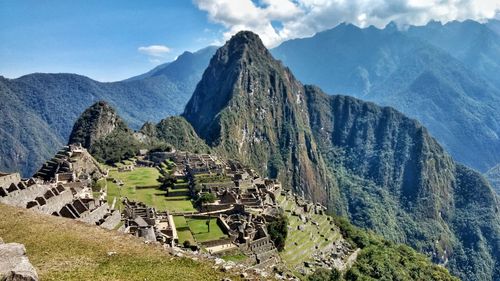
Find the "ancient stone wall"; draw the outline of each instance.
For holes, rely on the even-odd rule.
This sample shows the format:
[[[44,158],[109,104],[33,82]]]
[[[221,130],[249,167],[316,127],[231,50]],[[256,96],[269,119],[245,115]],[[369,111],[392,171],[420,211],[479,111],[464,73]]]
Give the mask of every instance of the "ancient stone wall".
[[[69,190],[64,190],[64,191],[53,197],[46,199],[46,203],[43,205],[35,206],[30,209],[35,210],[47,214],[51,214],[55,212],[58,213],[61,208],[67,204],[72,202],[74,198],[72,192]]]
[[[83,213],[80,214],[80,218],[78,220],[91,224],[94,224],[104,217],[108,212],[109,205],[106,202],[95,209],[91,211],[87,211]]]
[[[12,183],[16,184],[21,181],[21,178],[19,173],[14,173],[10,174],[0,173],[0,187],[2,187],[5,189],[7,189]]]
[[[8,195],[0,198],[0,202],[5,204],[23,208],[26,208],[27,203],[35,199],[36,197],[43,196],[45,192],[50,189],[50,185],[43,185],[35,184],[24,188],[26,189],[21,189],[15,190],[7,194]]]
[[[113,229],[120,223],[121,219],[121,215],[119,211],[117,210],[116,210],[112,212],[111,215],[106,218],[105,222],[100,225],[102,227],[106,229]]]

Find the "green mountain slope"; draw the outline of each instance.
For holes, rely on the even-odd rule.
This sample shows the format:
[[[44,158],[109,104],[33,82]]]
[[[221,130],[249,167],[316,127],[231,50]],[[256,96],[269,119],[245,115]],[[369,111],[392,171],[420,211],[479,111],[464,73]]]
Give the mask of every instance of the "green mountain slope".
[[[43,74],[39,73],[27,75],[16,79],[9,79],[1,78],[0,96],[5,107],[0,113],[0,120],[10,120],[9,125],[0,127],[4,131],[10,131],[2,138],[2,145],[9,148],[1,154],[0,171],[21,171],[24,176],[30,176],[46,160],[57,151],[61,144],[67,142],[74,123],[83,111],[97,101],[104,100],[114,107],[131,127],[137,129],[146,121],[158,121],[168,116],[180,113],[191,95],[202,73],[214,51],[213,46],[194,53],[186,52],[173,62],[159,67],[146,74],[124,81],[108,83],[101,83],[80,75],[70,74]],[[22,118],[10,118],[14,116],[26,116],[29,120]],[[16,128],[14,133],[9,127]]]
[[[201,138],[221,154],[237,158],[253,166],[265,175],[277,176],[286,183],[290,183],[296,192],[302,192],[314,200],[327,204],[331,211],[349,216],[355,224],[373,229],[393,241],[406,243],[431,256],[437,262],[445,264],[458,276],[466,280],[495,280],[500,278],[499,266],[500,216],[496,197],[488,183],[478,174],[456,163],[417,121],[408,118],[392,108],[384,108],[346,96],[329,96],[317,88],[300,84],[293,75],[269,54],[256,35],[248,32],[240,32],[217,51],[187,106],[183,115],[192,125]]]
[[[407,31],[399,31],[393,23],[382,29],[371,27],[362,29],[352,25],[343,24],[309,38],[290,40],[272,50],[274,55],[292,69],[302,81],[317,85],[330,94],[345,94],[376,102],[381,105],[391,106],[424,124],[455,159],[481,171],[485,171],[500,162],[500,116],[497,109],[500,105],[500,90],[494,86],[498,81],[496,68],[498,63],[500,38],[480,23],[463,22],[444,25],[432,24],[424,27],[414,27]],[[435,25],[439,27],[433,30]]]
[[[485,173],[485,177],[489,180],[492,186],[497,192],[499,195],[500,193],[500,164],[499,164],[489,170]]]
[[[84,111],[75,123],[69,139],[68,144],[80,144],[90,152],[97,160],[111,164],[127,159],[136,155],[139,148],[139,141],[134,137],[133,132],[118,115],[112,107],[103,101],[99,101]]]

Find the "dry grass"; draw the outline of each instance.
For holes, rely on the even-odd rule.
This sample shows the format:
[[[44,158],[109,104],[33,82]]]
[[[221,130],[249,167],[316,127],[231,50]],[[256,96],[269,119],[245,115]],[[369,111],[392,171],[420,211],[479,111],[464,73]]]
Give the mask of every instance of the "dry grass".
[[[140,239],[113,231],[109,231],[75,221],[46,215],[37,214],[30,211],[0,204],[0,235],[6,243],[11,242],[17,242],[25,245],[30,260],[37,270],[41,280],[186,280],[221,280],[225,274],[212,268],[212,264],[205,262],[196,262],[189,259],[174,258],[163,250],[160,246],[146,245]],[[108,252],[116,252],[116,255],[108,256]],[[234,280],[239,279],[232,276],[227,276]]]

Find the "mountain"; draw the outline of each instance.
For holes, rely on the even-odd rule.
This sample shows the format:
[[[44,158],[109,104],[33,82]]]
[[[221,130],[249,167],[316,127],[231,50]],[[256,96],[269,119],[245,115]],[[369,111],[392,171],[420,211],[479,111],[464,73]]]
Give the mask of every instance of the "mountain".
[[[140,143],[134,136],[133,132],[110,105],[103,101],[99,101],[84,111],[75,123],[69,139],[68,144],[80,144],[90,152],[97,160],[111,164],[136,156]]]
[[[141,76],[118,82],[102,83],[83,76],[72,74],[45,74],[39,73],[27,75],[16,79],[7,79],[0,76],[0,96],[2,111],[0,111],[0,135],[2,142],[1,146],[0,171],[21,171],[23,176],[30,176],[68,140],[74,123],[81,112],[99,100],[104,100],[117,109],[118,112],[131,127],[137,129],[146,121],[158,121],[165,117],[181,113],[216,48],[209,47],[194,53],[186,52],[173,62],[160,66]]]
[[[432,257],[434,261],[445,265],[455,274],[465,280],[498,280],[500,276],[500,223],[499,204],[496,196],[487,182],[481,175],[460,164],[456,163],[420,123],[389,107],[383,107],[351,97],[325,94],[315,86],[303,86],[286,67],[273,58],[256,35],[250,32],[239,32],[216,52],[182,115],[191,123],[197,134],[217,152],[251,165],[264,175],[276,176],[296,190],[317,202],[325,203],[331,212],[348,216],[356,225],[372,229],[393,241],[406,243]]]
[[[497,165],[489,170],[485,173],[485,177],[489,180],[492,186],[497,192],[499,195],[500,193],[500,164]]]
[[[22,102],[5,84],[6,79],[0,77],[0,116],[0,170],[4,171],[7,170],[12,171],[18,168],[22,169],[24,175],[31,174],[47,159],[53,155],[54,151],[61,147],[63,143],[57,135],[40,116],[26,109]],[[34,162],[38,164],[33,165]]]
[[[141,140],[144,143],[151,148],[160,147],[167,145],[172,146],[181,151],[191,151],[196,153],[207,152],[210,150],[203,140],[199,138],[194,129],[185,119],[179,116],[172,116],[162,120],[156,124],[149,122],[145,123],[139,131],[135,134],[137,139]]]
[[[492,24],[489,25],[470,20],[461,22],[455,21],[449,22],[443,25],[439,22],[431,22],[424,26],[410,26],[406,32],[409,36],[413,36],[422,39],[427,42],[444,50],[463,63],[472,70],[482,77],[486,78],[497,86],[500,86],[500,80],[497,74],[500,73],[500,35],[491,29]]]
[[[120,118],[112,107],[104,101],[99,101],[84,111],[75,123],[69,138],[68,144],[80,144],[85,148],[91,148],[99,139],[107,137],[116,130],[121,130],[123,131],[128,130],[124,121]]]
[[[296,187],[302,187],[301,191],[318,200],[325,197],[328,183],[322,160],[312,139],[312,133],[308,126],[308,119],[303,86],[293,78],[291,72],[283,67],[279,62],[274,60],[257,35],[250,32],[240,32],[216,52],[185,109],[183,115],[193,126],[199,136],[223,155],[229,158],[235,157],[257,168],[260,173],[275,177]]]
[[[486,24],[491,30],[500,35],[500,20],[494,19],[490,19]]]
[[[498,81],[495,75],[500,54],[497,47],[499,42],[498,37],[486,27],[477,23],[468,22],[443,25],[432,23],[424,27],[413,27],[406,31],[401,31],[392,23],[382,30],[372,26],[362,29],[350,24],[342,24],[330,30],[321,32],[310,38],[298,39],[286,41],[271,52],[293,70],[302,81],[320,86],[330,93],[341,93],[369,100],[381,105],[391,106],[416,119],[423,123],[457,160],[481,171],[485,171],[500,162],[500,112],[500,92],[493,82]]]

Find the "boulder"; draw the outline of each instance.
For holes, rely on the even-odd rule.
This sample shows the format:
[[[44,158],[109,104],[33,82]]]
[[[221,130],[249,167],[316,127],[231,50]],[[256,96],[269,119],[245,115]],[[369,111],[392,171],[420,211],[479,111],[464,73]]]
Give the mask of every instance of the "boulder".
[[[0,246],[0,276],[2,276],[2,281],[38,281],[38,276],[35,269],[31,264],[26,254],[26,250],[23,244],[15,243],[11,243],[5,244],[1,243]]]

